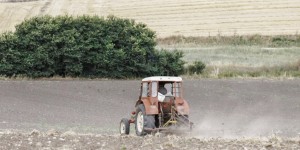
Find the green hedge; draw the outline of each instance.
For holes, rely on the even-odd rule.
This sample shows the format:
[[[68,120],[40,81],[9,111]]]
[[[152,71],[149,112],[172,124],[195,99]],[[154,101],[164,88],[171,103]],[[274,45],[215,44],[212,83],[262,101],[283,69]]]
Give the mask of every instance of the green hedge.
[[[193,63],[193,64],[187,66],[185,73],[186,71],[186,74],[192,75],[193,74],[202,74],[206,66],[202,61],[196,61],[194,62]]]
[[[169,52],[165,50],[155,50],[155,32],[149,29],[145,24],[137,23],[133,20],[119,18],[112,16],[105,18],[101,18],[97,16],[84,16],[74,17],[66,15],[54,17],[49,16],[35,17],[25,21],[16,26],[16,31],[13,33],[5,33],[0,36],[0,74],[6,76],[11,77],[20,75],[34,78],[41,77],[63,76],[80,77],[91,77],[122,78],[141,77],[155,75],[178,75],[183,73],[183,67],[184,63],[181,59],[183,56],[182,52],[177,51],[173,52]]]

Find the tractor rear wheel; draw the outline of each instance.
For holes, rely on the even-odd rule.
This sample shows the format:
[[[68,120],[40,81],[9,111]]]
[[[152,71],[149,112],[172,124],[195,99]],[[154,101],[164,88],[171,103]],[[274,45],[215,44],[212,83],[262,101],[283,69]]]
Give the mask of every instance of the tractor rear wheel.
[[[127,118],[123,118],[120,123],[120,134],[123,135],[128,135],[130,131],[130,124],[128,119]]]
[[[150,129],[154,129],[155,127],[155,116],[153,115],[146,115],[145,108],[146,107],[142,104],[141,104],[137,106],[135,122],[135,127],[136,133],[138,136],[142,136],[151,133],[151,131],[147,130],[146,129],[146,128]]]

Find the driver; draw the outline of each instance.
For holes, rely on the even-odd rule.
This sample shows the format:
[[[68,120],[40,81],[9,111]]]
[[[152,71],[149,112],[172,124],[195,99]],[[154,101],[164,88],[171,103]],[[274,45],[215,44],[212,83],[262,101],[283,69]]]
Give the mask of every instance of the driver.
[[[168,91],[167,90],[164,86],[165,85],[159,85],[158,92],[164,95],[166,95]]]
[[[167,93],[167,89],[162,85],[160,85],[159,88],[158,92],[164,95],[168,94]]]

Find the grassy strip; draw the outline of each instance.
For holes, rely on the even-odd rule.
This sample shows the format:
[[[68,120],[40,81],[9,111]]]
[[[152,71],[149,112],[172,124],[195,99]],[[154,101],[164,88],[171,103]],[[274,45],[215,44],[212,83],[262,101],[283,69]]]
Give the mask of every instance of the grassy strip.
[[[192,75],[184,75],[188,78],[226,78],[247,77],[251,78],[264,77],[268,78],[287,77],[300,77],[300,35],[297,34],[293,35],[278,35],[274,36],[256,35],[245,35],[223,36],[195,37],[173,36],[157,39],[158,44],[157,48],[163,48],[171,51],[175,48],[184,52],[184,59],[187,63],[187,65],[191,64],[195,61],[203,61],[207,66],[203,73],[199,75],[196,74]]]
[[[219,45],[248,45],[252,46],[254,45],[258,46],[275,47],[285,47],[294,46],[299,47],[300,45],[300,34],[299,36],[297,32],[295,35],[277,35],[273,36],[259,35],[258,34],[254,35],[241,35],[225,36],[217,35],[219,36],[199,37],[194,37],[176,36],[172,36],[164,38],[158,38],[157,41],[158,45],[200,45],[204,46]]]
[[[209,66],[206,68],[202,74],[201,74],[188,75],[184,77],[191,78],[240,78],[238,77],[245,78],[258,78],[262,77],[271,78],[295,78],[293,77],[299,78],[300,76],[300,60],[294,63],[276,66],[268,67],[247,67],[225,66],[221,67]]]
[[[211,78],[266,78],[300,78],[300,60],[296,62],[287,64],[269,67],[263,66],[265,67],[249,67],[227,66],[218,67],[214,66],[207,66],[201,74],[190,74],[186,68],[185,72],[186,73],[181,76],[187,79]],[[9,78],[4,76],[0,77],[0,80],[40,80],[53,81],[68,80],[72,81],[77,80],[97,80],[101,81],[112,80],[114,79],[102,78],[83,78],[65,77],[57,76],[50,78],[35,78],[35,79],[24,76],[19,75],[14,77]],[[128,78],[126,79],[121,79],[124,80],[140,80],[143,78]]]
[[[207,47],[197,46],[199,47],[184,48],[178,47],[177,49],[184,52],[183,60],[190,64],[196,61],[200,61],[204,62],[207,66],[238,66],[251,67],[274,66],[279,65],[296,62],[300,57],[300,47],[290,47],[274,48],[270,48],[258,46],[215,46]],[[173,51],[170,47],[168,50]]]

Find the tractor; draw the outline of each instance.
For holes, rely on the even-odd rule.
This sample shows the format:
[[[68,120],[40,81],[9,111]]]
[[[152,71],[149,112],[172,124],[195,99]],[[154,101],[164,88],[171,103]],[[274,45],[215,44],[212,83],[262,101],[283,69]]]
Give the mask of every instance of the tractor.
[[[135,107],[135,111],[132,111],[130,119],[123,118],[120,123],[120,134],[125,135],[130,133],[130,124],[135,124],[136,135],[142,136],[156,132],[166,132],[173,133],[179,131],[191,131],[193,124],[189,119],[189,106],[187,102],[183,97],[182,81],[182,77],[157,76],[153,76],[142,79],[139,99],[136,102]]]

